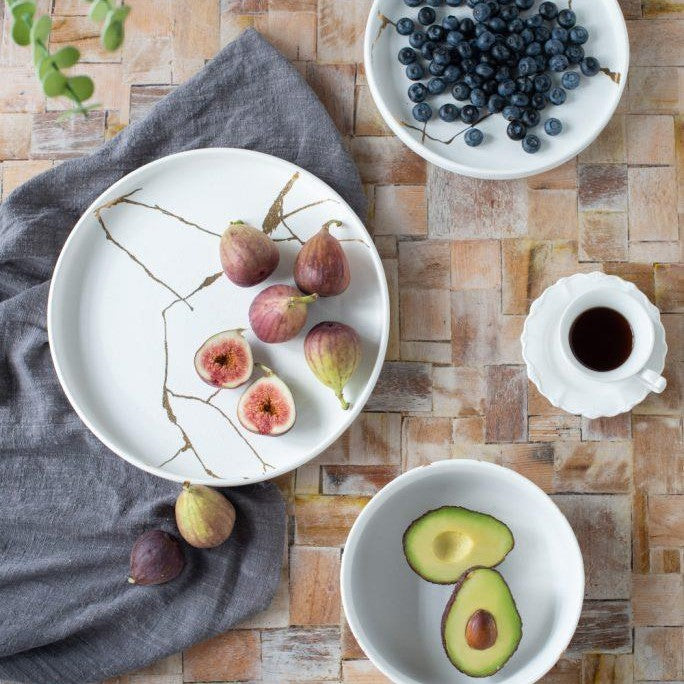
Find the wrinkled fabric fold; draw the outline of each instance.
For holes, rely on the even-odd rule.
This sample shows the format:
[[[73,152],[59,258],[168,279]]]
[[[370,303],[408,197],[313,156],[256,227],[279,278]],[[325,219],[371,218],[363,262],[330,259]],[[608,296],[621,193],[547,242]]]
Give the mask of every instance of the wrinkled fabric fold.
[[[66,684],[98,681],[145,665],[223,631],[267,607],[279,583],[285,541],[286,511],[278,489],[269,483],[224,490],[237,509],[237,525],[229,541],[214,550],[197,550],[184,545],[187,567],[175,581],[155,587],[132,587],[126,583],[130,547],[142,530],[158,527],[174,532],[173,505],[180,486],[138,470],[107,450],[77,418],[60,388],[50,358],[46,327],[46,308],[50,277],[60,250],[70,230],[88,205],[112,183],[145,163],[176,152],[203,147],[241,147],[272,154],[302,166],[335,188],[362,217],[365,212],[365,200],[358,174],[323,106],[292,66],[256,32],[250,30],[228,46],[197,75],[158,103],[143,121],[132,124],[90,156],[65,162],[16,189],[0,206],[0,607],[0,679]]]

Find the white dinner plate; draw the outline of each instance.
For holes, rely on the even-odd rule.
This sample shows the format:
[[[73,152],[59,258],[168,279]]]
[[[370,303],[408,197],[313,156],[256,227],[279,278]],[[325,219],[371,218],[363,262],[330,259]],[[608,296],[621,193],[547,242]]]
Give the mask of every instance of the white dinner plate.
[[[48,305],[48,326],[51,351],[59,379],[76,412],[99,439],[115,453],[144,470],[172,480],[226,486],[258,482],[289,471],[319,454],[351,424],[370,395],[382,366],[388,337],[389,313],[387,285],[380,258],[360,219],[336,192],[312,174],[278,158],[248,150],[216,148],[190,151],[160,159],[136,170],[110,187],[88,208],[68,238],[54,270]],[[297,338],[282,344],[262,344],[249,329],[248,308],[256,294],[273,283],[294,284],[292,270],[300,244],[292,235],[306,241],[331,219],[343,222],[331,231],[341,240],[350,262],[351,284],[341,296],[321,299],[310,306],[307,324]],[[246,386],[217,393],[197,376],[193,362],[196,350],[212,333],[244,327],[256,360],[272,368],[292,388],[297,410],[297,421],[291,430],[278,438],[253,434],[237,423],[236,405]],[[303,338],[312,325],[325,320],[342,321],[356,328],[362,340],[362,362],[344,392],[353,405],[343,412],[334,394],[314,377],[303,356]],[[222,272],[219,256],[219,238],[229,221],[239,219],[268,231],[278,241],[281,257],[277,270],[264,282],[248,289],[232,284]],[[128,199],[100,210],[100,224],[95,210],[127,194]],[[159,211],[155,205],[188,221]]]
[[[524,153],[520,142],[511,141],[506,134],[507,123],[500,114],[491,115],[477,125],[485,135],[485,141],[478,147],[471,148],[465,144],[462,133],[469,127],[462,122],[446,123],[437,118],[437,109],[447,101],[462,107],[466,102],[456,102],[451,95],[451,86],[440,96],[427,98],[435,113],[424,129],[412,116],[413,104],[407,94],[410,83],[397,59],[399,50],[408,45],[408,36],[399,35],[392,23],[403,17],[410,17],[421,28],[416,19],[419,8],[410,8],[401,0],[374,0],[366,27],[364,49],[364,60],[370,92],[384,120],[396,135],[415,152],[434,164],[462,175],[487,179],[507,179],[525,177],[552,169],[577,155],[596,138],[610,120],[621,98],[627,79],[629,60],[629,44],[625,22],[617,0],[571,0],[571,7],[577,14],[577,24],[587,27],[590,37],[585,47],[586,55],[596,57],[605,70],[590,79],[581,75],[580,87],[567,91],[567,101],[561,106],[549,106],[541,112],[541,124],[532,130],[542,140],[542,148],[535,154]],[[456,8],[443,4],[437,11],[438,23],[446,16],[472,17],[472,10],[464,4]],[[544,132],[543,123],[548,117],[557,117],[563,124],[562,134],[551,138]],[[554,85],[560,85],[560,74],[553,74]],[[558,0],[558,8],[568,7],[568,2]],[[533,9],[522,16],[535,12],[539,4],[537,0]]]

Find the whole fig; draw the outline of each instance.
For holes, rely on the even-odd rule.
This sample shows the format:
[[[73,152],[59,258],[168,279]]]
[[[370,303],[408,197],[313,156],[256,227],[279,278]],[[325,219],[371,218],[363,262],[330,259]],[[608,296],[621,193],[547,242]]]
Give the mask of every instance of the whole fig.
[[[234,388],[244,383],[251,377],[253,370],[253,359],[250,345],[244,337],[242,328],[217,333],[205,341],[195,354],[194,364],[197,372],[202,380],[215,387],[224,388]]]
[[[147,585],[161,584],[171,580],[178,576],[184,567],[185,559],[179,542],[176,537],[162,530],[157,529],[144,532],[135,542],[132,549],[130,559],[130,574],[127,581],[132,584]]]
[[[265,375],[247,388],[238,402],[237,413],[239,421],[246,429],[257,434],[277,436],[285,433],[294,425],[296,418],[296,409],[293,396],[289,388],[270,368],[259,364]]]
[[[334,296],[340,294],[346,290],[350,281],[350,271],[347,257],[339,241],[330,232],[327,223],[312,237],[304,244],[296,258],[294,269],[294,277],[298,288],[306,294],[315,293],[322,297]]]
[[[277,343],[289,340],[296,336],[306,323],[307,313],[307,305],[319,298],[316,293],[305,296],[295,288],[287,285],[272,285],[258,294],[253,301],[249,310],[249,318],[250,324],[255,334],[261,341],[269,343]]]
[[[211,548],[219,545],[226,541],[232,532],[236,516],[234,507],[228,499],[215,489],[202,485],[195,485],[185,482],[182,491],[176,500],[175,509],[175,516],[178,529],[182,537],[192,546],[199,548]]]
[[[230,222],[230,224],[223,234],[220,244],[220,258],[225,273],[232,282],[242,287],[248,287],[260,283],[273,273],[279,263],[279,252],[277,246],[270,237],[261,231],[240,221]]]
[[[312,328],[306,336],[304,344],[305,357],[309,366],[318,379],[325,385],[333,390],[341,405],[344,410],[348,409],[350,405],[344,397],[343,389],[359,365],[361,357],[361,342],[358,333],[351,327],[345,324],[337,322],[321,322]]]

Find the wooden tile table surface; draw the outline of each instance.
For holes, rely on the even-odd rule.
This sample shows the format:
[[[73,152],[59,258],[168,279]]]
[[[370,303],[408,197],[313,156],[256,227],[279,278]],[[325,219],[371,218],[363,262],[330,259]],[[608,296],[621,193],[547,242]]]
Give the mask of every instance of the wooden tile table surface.
[[[21,182],[63,160],[89,152],[133,121],[247,27],[257,27],[291,60],[327,106],[359,166],[371,204],[370,228],[384,262],[391,293],[392,326],[386,365],[367,410],[344,436],[317,460],[278,480],[289,506],[290,544],[281,585],[271,608],[233,631],[114,682],[121,684],[179,684],[183,682],[341,682],[364,684],[384,681],[355,643],[342,617],[337,577],[345,534],[370,495],[405,469],[440,459],[475,458],[501,463],[524,474],[550,493],[571,521],[584,552],[587,575],[586,600],[580,626],[568,652],[544,681],[549,684],[659,682],[684,681],[684,459],[682,447],[682,387],[684,383],[684,269],[681,258],[684,209],[684,5],[680,0],[620,0],[628,23],[632,55],[628,86],[618,111],[600,139],[578,158],[549,173],[521,181],[489,182],[454,176],[424,162],[390,134],[372,103],[362,64],[362,36],[370,0],[135,0],[122,52],[104,54],[85,15],[88,4],[79,0],[39,0],[40,7],[53,13],[55,42],[75,44],[84,54],[83,71],[93,76],[103,108],[85,120],[58,121],[61,104],[44,98],[30,68],[28,51],[10,43],[6,15],[0,43],[0,166],[3,198]],[[518,340],[530,302],[560,276],[595,270],[616,274],[637,284],[662,311],[670,349],[666,369],[668,388],[661,396],[651,395],[630,414],[603,420],[585,420],[553,408],[526,379]]]

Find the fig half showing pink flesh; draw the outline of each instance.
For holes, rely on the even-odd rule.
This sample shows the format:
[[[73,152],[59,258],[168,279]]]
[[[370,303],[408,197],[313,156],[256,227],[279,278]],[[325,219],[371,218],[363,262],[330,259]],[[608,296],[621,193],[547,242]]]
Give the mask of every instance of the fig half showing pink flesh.
[[[194,362],[196,370],[202,380],[215,387],[228,389],[237,387],[247,381],[253,373],[253,358],[250,345],[244,337],[242,329],[235,329],[218,333],[206,340],[196,353]]]
[[[292,394],[288,386],[267,367],[261,366],[266,375],[257,380],[246,389],[239,401],[237,411],[239,421],[246,429],[257,434],[277,436],[287,432],[294,424],[296,417],[296,409]]]

